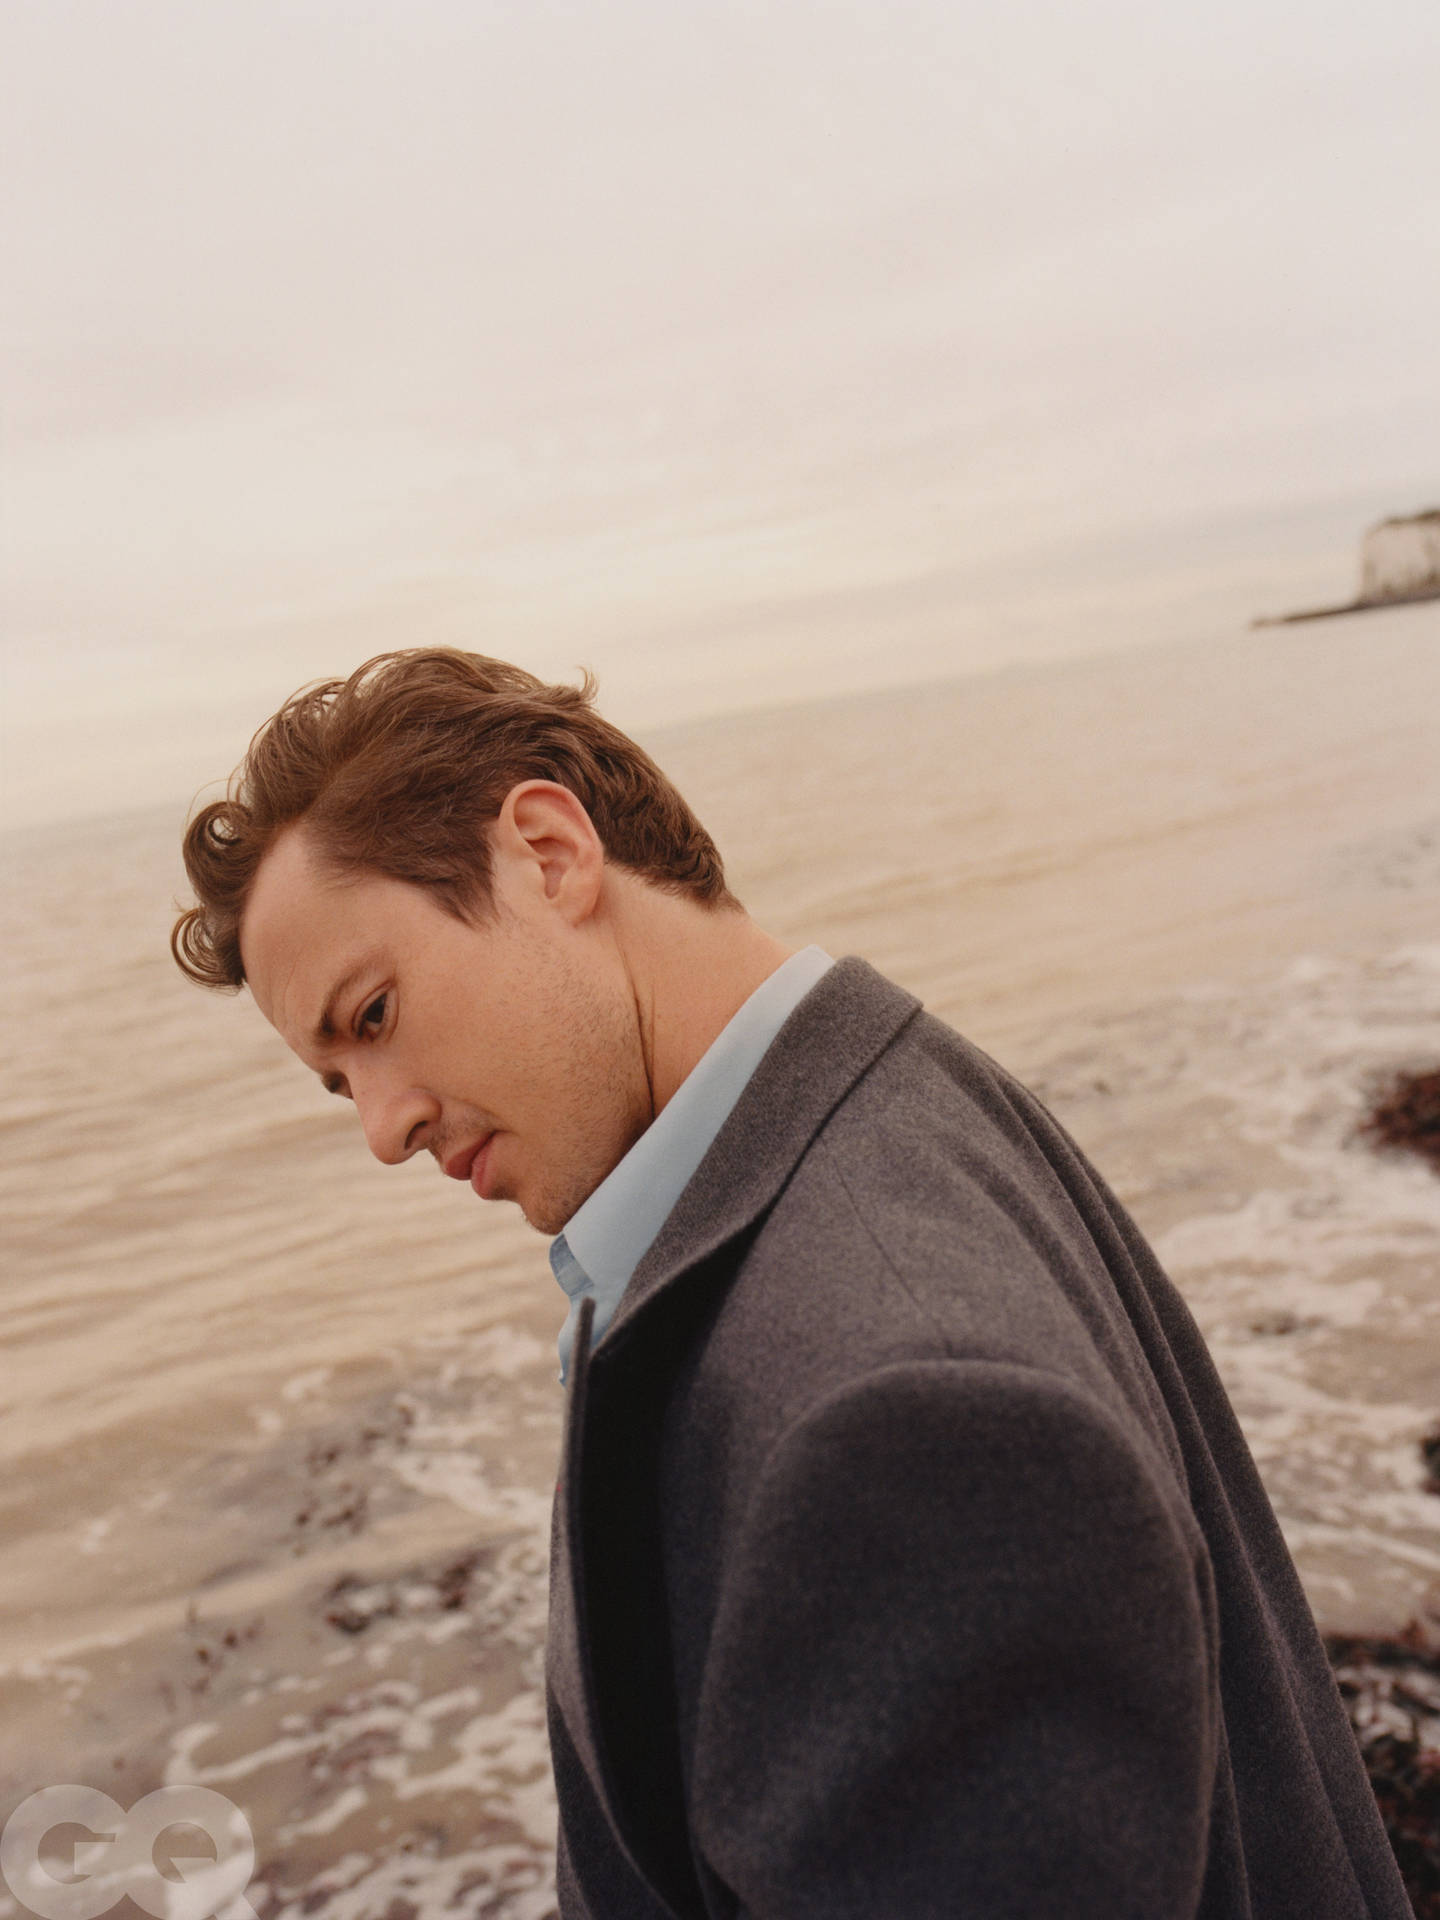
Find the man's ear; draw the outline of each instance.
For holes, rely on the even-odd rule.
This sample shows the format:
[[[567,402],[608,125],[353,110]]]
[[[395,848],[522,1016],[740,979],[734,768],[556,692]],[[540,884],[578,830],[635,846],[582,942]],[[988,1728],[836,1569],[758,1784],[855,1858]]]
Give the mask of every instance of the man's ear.
[[[530,780],[518,784],[508,792],[492,830],[492,851],[513,866],[515,879],[537,899],[559,910],[574,925],[592,914],[601,896],[605,851],[583,803],[568,789],[552,781]]]

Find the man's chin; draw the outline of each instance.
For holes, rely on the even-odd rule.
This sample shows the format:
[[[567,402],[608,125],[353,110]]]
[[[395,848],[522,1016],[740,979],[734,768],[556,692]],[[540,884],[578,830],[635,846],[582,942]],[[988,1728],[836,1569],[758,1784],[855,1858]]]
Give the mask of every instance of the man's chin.
[[[522,1203],[517,1202],[526,1224],[538,1233],[552,1239],[563,1230],[565,1220],[556,1220],[552,1215],[531,1210]]]
[[[517,1206],[527,1224],[536,1231],[552,1238],[560,1232],[574,1210],[562,1211],[557,1207],[553,1196],[543,1191],[534,1193],[522,1175],[518,1181],[508,1180],[503,1168],[492,1163],[487,1173],[485,1192],[482,1197],[486,1204],[511,1203]]]
[[[543,1191],[537,1194],[526,1192],[496,1196],[514,1199],[528,1225],[536,1231],[550,1238],[560,1234],[606,1177],[603,1172],[578,1181],[563,1191]]]
[[[543,1201],[529,1202],[523,1199],[517,1199],[517,1204],[526,1222],[533,1230],[551,1239],[560,1234],[583,1202],[579,1201],[573,1206],[561,1208]]]
[[[493,1192],[491,1199],[513,1202],[519,1209],[527,1225],[535,1231],[552,1239],[560,1233],[578,1206],[563,1205],[556,1195],[545,1191],[533,1192],[522,1183],[518,1188]]]

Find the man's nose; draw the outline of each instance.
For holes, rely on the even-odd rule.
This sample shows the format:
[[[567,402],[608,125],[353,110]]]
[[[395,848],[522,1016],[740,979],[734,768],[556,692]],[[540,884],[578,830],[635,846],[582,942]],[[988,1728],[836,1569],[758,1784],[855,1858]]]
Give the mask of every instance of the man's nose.
[[[388,1087],[383,1081],[363,1079],[357,1085],[352,1079],[352,1093],[370,1151],[386,1165],[402,1164],[428,1143],[439,1120],[439,1103],[422,1090],[411,1087]]]

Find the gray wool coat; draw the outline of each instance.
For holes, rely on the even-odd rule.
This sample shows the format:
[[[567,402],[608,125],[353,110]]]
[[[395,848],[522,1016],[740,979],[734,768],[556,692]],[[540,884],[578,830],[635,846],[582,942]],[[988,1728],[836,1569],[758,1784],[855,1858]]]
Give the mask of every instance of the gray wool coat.
[[[1239,1426],[1193,1318],[1123,1210],[1054,1118],[1010,1076],[860,960],[834,967],[784,1025],[629,1286],[604,1341],[590,1350],[587,1304],[571,1362],[553,1540],[546,1691],[558,1799],[560,1912],[609,1920],[702,1916],[758,1920],[1410,1920],[1411,1910],[1307,1601]]]

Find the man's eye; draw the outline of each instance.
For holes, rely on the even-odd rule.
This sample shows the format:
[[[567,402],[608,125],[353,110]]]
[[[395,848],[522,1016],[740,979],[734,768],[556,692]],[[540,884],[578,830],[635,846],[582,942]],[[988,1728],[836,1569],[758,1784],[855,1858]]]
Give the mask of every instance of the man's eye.
[[[374,1032],[378,1031],[383,1024],[388,996],[382,994],[369,1004],[362,1015],[360,1023],[362,1031],[368,1030]]]

